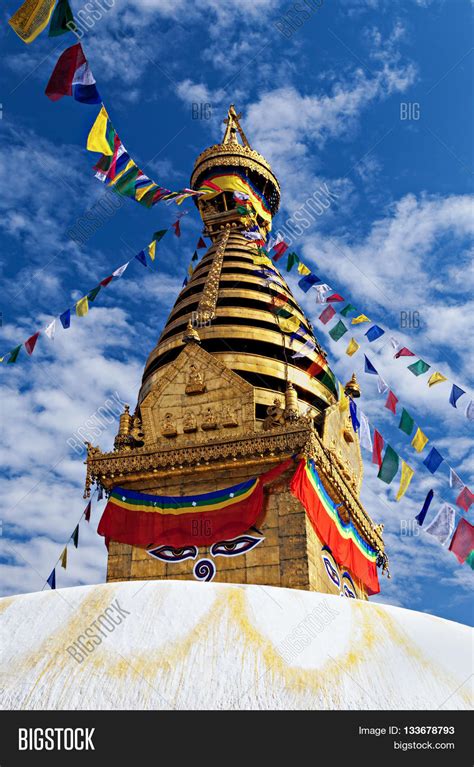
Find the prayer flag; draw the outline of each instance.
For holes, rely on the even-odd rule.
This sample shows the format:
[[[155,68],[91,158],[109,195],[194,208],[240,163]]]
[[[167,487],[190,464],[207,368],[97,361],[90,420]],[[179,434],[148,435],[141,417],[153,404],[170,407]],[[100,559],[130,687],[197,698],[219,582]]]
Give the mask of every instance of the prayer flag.
[[[327,306],[319,316],[319,320],[324,324],[327,324],[332,317],[336,314],[336,312],[333,306]]]
[[[12,364],[16,363],[16,362],[22,346],[21,344],[17,346],[14,349],[9,352],[9,356],[7,360],[7,364]]]
[[[46,335],[50,340],[54,340],[56,328],[56,319],[53,319],[45,329],[45,331],[44,331]]]
[[[37,332],[29,338],[24,344],[27,352],[30,356],[33,353],[37,340],[41,332]]]
[[[364,362],[365,360],[364,368],[364,372],[370,374],[374,375],[378,375],[378,372],[373,365],[366,355],[364,355]]]
[[[67,567],[67,546],[66,546],[63,551],[61,557],[61,567],[64,569],[68,568]]]
[[[55,37],[76,29],[74,22],[73,14],[69,4],[68,0],[58,0],[56,7],[51,17],[50,25],[48,33],[48,37]]]
[[[306,293],[312,286],[320,281],[318,277],[311,273],[304,276],[298,281],[298,286]]]
[[[347,412],[349,408],[349,399],[345,392],[343,387],[340,381],[338,382],[339,398],[339,412],[343,413]]]
[[[415,363],[409,365],[407,369],[415,375],[417,376],[421,375],[425,373],[432,367],[421,359],[420,359]]]
[[[418,525],[422,526],[425,518],[428,511],[434,495],[434,490],[430,489],[424,501],[422,509],[419,513],[415,518],[418,524]]]
[[[87,522],[90,522],[91,510],[91,501],[89,501],[84,511],[84,517]]]
[[[374,428],[373,441],[373,447],[372,462],[380,467],[381,467],[382,463],[382,452],[384,445],[384,440],[382,435]]]
[[[319,375],[324,370],[324,366],[319,360],[322,358],[318,358],[318,360],[313,361],[309,367],[306,372],[311,378]]]
[[[326,302],[331,303],[339,302],[343,302],[345,299],[338,294],[334,293],[326,298]]]
[[[273,257],[272,257],[274,261],[278,261],[281,258],[288,248],[288,246],[284,241],[280,241],[274,245],[272,249],[274,253]]]
[[[465,391],[455,384],[453,384],[449,399],[450,404],[454,407],[456,408],[458,399],[465,393]]]
[[[290,252],[287,257],[287,272],[290,272],[294,265],[298,263],[299,259],[296,253],[292,252]]]
[[[7,22],[24,43],[31,43],[46,27],[50,19],[55,4],[55,0],[26,0]]]
[[[348,330],[348,329],[340,319],[335,326],[329,331],[329,334],[333,340],[337,342]]]
[[[360,346],[356,341],[354,338],[351,338],[346,350],[346,355],[351,356],[357,352],[360,347]]]
[[[474,400],[471,399],[466,407],[465,411],[465,415],[466,417],[469,421],[473,421],[474,419]]]
[[[148,246],[148,253],[151,260],[154,261],[156,252],[156,242],[154,239]]]
[[[430,377],[428,381],[428,386],[430,387],[436,384],[447,380],[447,378],[439,372],[435,371]]]
[[[443,461],[444,459],[434,446],[428,455],[423,462],[427,469],[433,474],[435,473]]]
[[[406,492],[413,476],[414,470],[407,464],[402,460],[401,475],[399,488],[396,496],[396,500],[399,501],[403,496]]]
[[[442,546],[446,546],[450,542],[455,526],[455,509],[446,503],[444,503],[439,510],[437,514],[430,524],[425,529],[425,531],[436,538]]]
[[[326,303],[326,294],[332,290],[330,286],[326,284],[315,285],[316,297],[316,303]]]
[[[180,221],[179,219],[173,223],[172,226],[174,230],[175,235],[178,237],[180,237],[181,236]]]
[[[397,359],[404,356],[415,356],[413,352],[412,352],[406,347],[401,347],[403,348],[399,349],[393,357]]]
[[[169,230],[165,229],[163,230],[159,230],[153,233],[153,240],[156,240],[154,241],[159,242],[164,236],[167,232]],[[198,242],[198,246],[199,248],[199,244]]]
[[[146,267],[148,266],[147,263],[146,254],[144,250],[142,250],[137,254],[136,254],[135,258]]]
[[[300,350],[292,354],[292,358],[296,359],[297,358],[301,358],[305,356],[315,350],[315,345],[309,338],[300,349]]]
[[[102,280],[100,283],[100,284],[102,287],[106,287],[113,279],[113,275],[110,275]]]
[[[369,421],[364,413],[360,410],[360,425],[359,438],[361,447],[363,447],[372,453],[373,447],[371,436]]]
[[[454,470],[450,467],[450,471],[449,482],[451,488],[460,489],[464,488],[464,484],[460,478]]]
[[[361,314],[351,320],[352,325],[353,324],[359,324],[367,322],[370,322],[370,320],[366,315],[362,314]]]
[[[417,452],[421,452],[429,441],[426,436],[418,426],[411,444]]]
[[[71,537],[72,540],[75,547],[76,548],[78,548],[79,534],[79,525],[77,525]]]
[[[387,392],[388,389],[388,385],[384,380],[379,373],[377,380],[377,386],[379,394],[383,394]]]
[[[369,342],[372,342],[376,340],[380,337],[385,333],[385,331],[377,325],[373,325],[365,334]]]
[[[304,263],[300,261],[298,265],[297,270],[300,274],[304,276],[308,275],[312,272],[311,271]]]
[[[352,398],[349,398],[349,407],[351,420],[353,429],[356,434],[360,427],[360,423],[357,417],[357,407],[355,403]]]
[[[279,326],[281,330],[286,333],[291,333],[295,331],[301,325],[299,318],[293,315],[289,317],[282,317],[278,316],[277,318]]]
[[[89,133],[86,146],[87,150],[95,152],[99,152],[107,156],[113,156],[113,151],[107,139],[107,132],[108,114],[103,104],[98,114],[94,123]]]
[[[207,247],[205,242],[202,237],[200,237],[196,247],[197,247],[197,249],[205,248]]]
[[[56,589],[56,580],[55,569],[53,569],[48,578],[46,582],[50,587],[52,590]]]
[[[407,411],[403,407],[399,425],[399,427],[397,427],[409,436],[411,435],[414,427],[414,420]]]
[[[468,557],[471,555],[474,548],[474,526],[465,519],[461,518],[457,526],[449,546],[449,550],[452,551],[460,563],[467,561]],[[469,562],[470,566],[473,567],[473,563]]]
[[[467,486],[464,486],[456,500],[456,504],[465,511],[468,512],[471,506],[474,501],[474,495]]]
[[[85,316],[88,314],[89,309],[87,296],[86,296],[82,298],[76,303],[76,315],[80,317]]]
[[[385,403],[385,407],[391,411],[392,413],[396,414],[396,406],[398,402],[398,399],[395,394],[391,391],[389,391],[386,402]]]
[[[126,262],[115,270],[112,274],[112,277],[116,278],[120,278],[126,270],[130,262]]]
[[[99,284],[88,293],[87,296],[89,303],[93,302],[97,296],[101,289],[101,285]]]
[[[346,317],[352,312],[356,311],[356,307],[349,303],[341,310],[340,314],[345,317]]]
[[[91,72],[80,43],[76,43],[62,53],[57,62],[46,88],[45,93],[54,102],[67,95],[82,103],[94,104],[102,102],[95,84],[95,80]]]
[[[387,445],[383,459],[377,477],[388,484],[391,483],[397,473],[399,466],[399,456],[389,444]]]
[[[71,313],[70,309],[67,310],[61,314],[59,318],[64,329],[68,329],[70,327]]]
[[[193,255],[191,260],[194,262],[198,261],[199,257],[197,253],[197,251],[194,251]]]

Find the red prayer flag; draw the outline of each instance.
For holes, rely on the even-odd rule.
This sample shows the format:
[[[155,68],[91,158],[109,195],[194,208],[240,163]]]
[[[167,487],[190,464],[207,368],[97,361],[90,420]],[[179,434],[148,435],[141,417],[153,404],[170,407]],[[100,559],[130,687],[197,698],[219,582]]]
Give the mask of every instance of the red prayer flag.
[[[392,413],[396,414],[396,406],[398,402],[398,399],[395,394],[391,391],[389,391],[385,405],[385,407],[391,411]]]
[[[46,95],[52,100],[55,101],[66,95],[72,96],[72,83],[76,72],[79,67],[86,63],[86,59],[80,43],[76,43],[62,53],[57,62],[45,90]]]
[[[312,377],[316,376],[324,370],[324,365],[321,365],[319,361],[317,360],[316,360],[311,363],[310,367],[306,371],[309,376]]]
[[[172,226],[174,230],[176,236],[179,237],[181,236],[180,224],[180,220],[179,219],[173,223]]]
[[[469,523],[466,519],[462,518],[459,522],[448,549],[453,552],[460,563],[464,562],[474,548],[474,526]]]
[[[319,316],[319,320],[324,324],[327,324],[332,317],[336,314],[335,309],[331,306],[327,306],[322,312]]]
[[[474,495],[467,486],[464,486],[456,500],[456,504],[461,508],[467,512],[469,511],[470,507],[474,501]]]
[[[89,501],[84,511],[84,517],[87,522],[91,521],[90,520],[91,512],[91,501]]]
[[[380,467],[382,464],[382,452],[384,445],[384,440],[381,434],[374,428],[373,443],[372,462]]]
[[[393,357],[397,359],[404,356],[414,356],[416,355],[412,352],[406,347],[402,347]]]
[[[207,247],[205,242],[202,237],[200,237],[196,247],[197,247],[197,249],[205,248]]]
[[[28,339],[24,344],[25,348],[29,355],[31,355],[32,354],[36,344],[38,338],[41,332],[37,332]]]
[[[345,300],[343,297],[336,293],[335,293],[330,296],[326,298],[326,302],[344,302]]]
[[[274,251],[274,254],[272,258],[273,261],[277,261],[281,258],[288,248],[288,245],[283,241],[281,241],[273,246],[272,250]]]
[[[106,287],[113,279],[113,275],[110,275],[102,280],[100,283],[101,286]]]

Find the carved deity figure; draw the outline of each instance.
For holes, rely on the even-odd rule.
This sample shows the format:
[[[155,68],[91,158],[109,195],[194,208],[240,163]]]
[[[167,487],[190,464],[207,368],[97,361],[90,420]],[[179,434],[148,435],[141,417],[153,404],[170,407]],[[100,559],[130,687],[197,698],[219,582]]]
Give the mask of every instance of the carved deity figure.
[[[273,406],[267,406],[267,416],[263,423],[263,428],[266,430],[280,426],[285,425],[284,411],[281,400],[275,397]]]
[[[161,432],[163,436],[169,437],[173,437],[177,435],[177,429],[173,417],[171,413],[166,413],[163,422]]]
[[[194,362],[190,364],[189,369],[188,378],[185,390],[186,394],[202,394],[205,390],[205,386],[202,374],[198,369]]]
[[[215,415],[212,411],[211,408],[207,408],[201,426],[202,430],[213,430],[217,428],[217,420]]]

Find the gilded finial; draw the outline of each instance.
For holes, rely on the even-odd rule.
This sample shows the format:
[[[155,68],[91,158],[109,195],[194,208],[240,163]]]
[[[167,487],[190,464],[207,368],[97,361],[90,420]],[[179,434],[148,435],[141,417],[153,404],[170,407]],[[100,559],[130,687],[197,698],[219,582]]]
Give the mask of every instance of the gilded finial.
[[[226,124],[226,128],[222,142],[222,144],[231,143],[238,143],[236,135],[238,131],[241,138],[243,146],[250,147],[249,143],[241,126],[239,121],[242,116],[242,113],[237,114],[234,106],[232,103],[229,108],[227,117],[222,121]]]
[[[353,373],[351,379],[345,384],[344,393],[348,396],[354,399],[360,397],[361,393],[360,388],[355,373]]]
[[[199,344],[201,339],[197,331],[193,326],[191,320],[188,320],[187,326],[184,334],[183,335],[183,342],[186,343],[194,342]]]

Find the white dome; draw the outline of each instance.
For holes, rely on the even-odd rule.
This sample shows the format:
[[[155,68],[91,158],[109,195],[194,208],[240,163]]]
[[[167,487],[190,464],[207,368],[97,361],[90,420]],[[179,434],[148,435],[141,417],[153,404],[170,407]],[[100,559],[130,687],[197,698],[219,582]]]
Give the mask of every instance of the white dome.
[[[471,631],[468,627],[422,613],[319,593],[252,585],[233,585],[179,581],[138,581],[64,589],[0,599],[2,619],[2,709],[443,709],[470,709],[468,678],[471,665]]]

